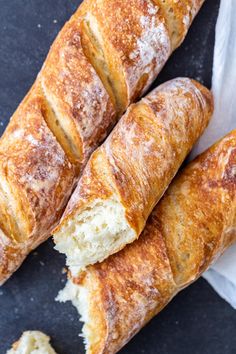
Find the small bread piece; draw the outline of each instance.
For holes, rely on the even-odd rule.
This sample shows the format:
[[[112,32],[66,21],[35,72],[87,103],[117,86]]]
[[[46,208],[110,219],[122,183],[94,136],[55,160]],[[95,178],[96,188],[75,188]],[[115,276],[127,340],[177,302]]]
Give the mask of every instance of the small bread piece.
[[[44,119],[50,113],[44,99],[41,95],[38,87],[34,86],[13,116],[1,140],[0,147],[0,237],[0,283],[4,282],[21,263],[27,253],[48,238],[52,229],[56,226],[63,212],[73,188],[75,181],[75,168],[68,160],[63,150],[47,126]],[[12,264],[15,263],[15,269]]]
[[[6,354],[56,354],[55,350],[51,347],[50,343],[50,338],[43,333],[38,331],[26,331],[17,342],[13,344],[12,349],[8,350]]]
[[[130,107],[103,145],[94,152],[68,205],[59,227],[53,232],[57,251],[67,254],[67,262],[73,275],[77,275],[79,271],[88,265],[102,260],[121,249],[127,244],[133,242],[141,233],[152,210],[161,197],[191,148],[201,134],[208,123],[213,109],[212,97],[209,91],[198,83],[187,78],[178,78],[162,85],[138,103]]]
[[[78,278],[70,279],[58,298],[61,301],[71,300],[81,314],[84,323],[83,332],[88,354],[113,354],[120,350],[136,333],[170,301],[175,294],[198,278],[222,253],[229,246],[236,241],[236,129],[199,157],[182,171],[175,179],[161,201],[153,211],[142,234],[138,240],[127,246],[120,252],[110,257],[102,263],[91,266]]]

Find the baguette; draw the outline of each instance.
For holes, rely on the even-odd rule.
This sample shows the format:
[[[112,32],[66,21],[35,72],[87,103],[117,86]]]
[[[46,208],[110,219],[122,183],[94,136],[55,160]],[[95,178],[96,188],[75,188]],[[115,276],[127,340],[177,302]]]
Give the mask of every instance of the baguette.
[[[161,201],[152,213],[143,233],[139,239],[102,263],[91,266],[78,278],[71,278],[59,296],[59,301],[71,300],[80,313],[84,322],[83,333],[88,354],[113,354],[120,350],[125,344],[181,290],[196,280],[236,239],[236,130],[234,130],[184,169],[175,179]]]
[[[189,4],[183,12],[174,0],[168,2],[176,22],[173,27],[164,3],[148,0],[94,0],[86,0],[67,23],[57,37],[39,74],[34,85],[13,116],[8,127],[0,142],[0,283],[4,282],[18,267],[29,252],[48,237],[59,220],[71,193],[91,153],[105,138],[128,105],[143,93],[150,85],[174,49],[172,28],[179,22],[178,33],[180,43],[203,1],[185,0]]]
[[[56,353],[49,343],[50,342],[50,338],[43,333],[38,331],[27,331],[22,334],[22,335],[20,339],[16,342],[15,342],[10,350],[8,350],[6,354],[56,354]]]
[[[73,275],[77,275],[87,265],[102,261],[110,255],[120,250],[127,244],[132,242],[139,237],[152,210],[161,197],[188,153],[206,126],[212,113],[213,107],[212,97],[209,91],[198,83],[192,80],[184,78],[180,78],[168,82],[162,85],[138,103],[130,106],[127,112],[122,118],[104,144],[94,152],[86,167],[77,187],[67,207],[60,224],[54,232],[54,238],[57,250],[67,255],[67,263]]]

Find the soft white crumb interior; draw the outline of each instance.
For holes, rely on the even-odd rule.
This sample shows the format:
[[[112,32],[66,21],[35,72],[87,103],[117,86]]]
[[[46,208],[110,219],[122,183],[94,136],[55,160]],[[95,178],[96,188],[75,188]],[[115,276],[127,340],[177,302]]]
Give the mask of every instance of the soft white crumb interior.
[[[66,285],[64,289],[60,291],[56,299],[56,301],[63,302],[71,301],[74,306],[77,310],[80,316],[80,321],[85,323],[84,324],[82,330],[82,335],[80,335],[84,338],[84,342],[86,349],[88,349],[89,341],[91,334],[89,323],[90,322],[89,309],[89,293],[86,287],[75,284],[70,280],[68,280]]]
[[[120,202],[114,199],[110,199],[106,200],[98,200],[91,205],[91,204],[82,212],[69,219],[63,227],[53,236],[56,244],[56,249],[60,252],[66,254],[67,260],[67,264],[71,271],[73,276],[77,276],[79,272],[87,266],[102,261],[112,254],[120,250],[127,244],[135,240],[136,236],[135,232],[128,223],[126,218],[124,209]]]
[[[15,346],[13,346],[13,348],[7,351],[7,354],[56,354],[56,353],[49,343],[50,339],[50,338],[43,333],[38,331],[26,331],[28,332],[24,332],[22,336]]]

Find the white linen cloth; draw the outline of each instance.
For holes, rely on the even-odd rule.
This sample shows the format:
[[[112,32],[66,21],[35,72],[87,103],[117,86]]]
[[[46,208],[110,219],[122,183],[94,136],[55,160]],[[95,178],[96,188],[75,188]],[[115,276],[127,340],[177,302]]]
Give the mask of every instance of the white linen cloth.
[[[212,121],[204,134],[195,147],[190,157],[192,159],[230,131],[236,128],[236,0],[221,0],[219,14],[216,26],[216,32],[213,67],[212,89],[215,101],[215,110]],[[223,298],[227,301],[236,309],[236,245],[234,245],[223,255],[217,263],[212,266],[210,270],[206,272],[203,276],[219,294]]]

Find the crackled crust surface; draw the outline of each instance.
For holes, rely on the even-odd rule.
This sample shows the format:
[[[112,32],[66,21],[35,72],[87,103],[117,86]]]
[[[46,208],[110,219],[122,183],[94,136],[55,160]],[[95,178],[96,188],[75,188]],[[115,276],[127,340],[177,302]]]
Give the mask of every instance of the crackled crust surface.
[[[65,205],[65,201],[71,193],[74,177],[74,168],[68,160],[64,152],[45,123],[44,118],[47,109],[44,105],[42,98],[35,88],[22,104],[16,112],[1,139],[0,149],[1,159],[1,168],[4,170],[7,181],[12,185],[12,191],[19,200],[24,208],[27,208],[27,219],[31,226],[29,226],[29,233],[33,233],[35,228],[41,235],[48,231],[49,226],[52,227]],[[40,229],[36,228],[34,223],[40,222]],[[27,240],[28,236],[26,233],[25,237]]]
[[[172,40],[167,19],[161,5],[149,0],[114,1],[102,0],[90,1],[86,0],[66,24],[54,42],[36,82],[13,116],[7,129],[0,141],[0,204],[1,208],[0,227],[15,251],[15,263],[17,268],[17,250],[19,250],[19,263],[34,246],[49,237],[52,227],[56,226],[74,185],[91,153],[106,136],[128,105],[144,92],[159,72],[172,51],[171,44]],[[200,3],[189,2],[194,15],[200,7]],[[96,37],[90,30],[91,23],[95,27]],[[185,35],[180,26],[181,38]],[[176,16],[178,10],[175,6],[173,9]],[[185,27],[190,27],[190,21]]]
[[[9,238],[9,242],[1,242],[1,260],[4,271],[0,278],[4,278],[7,272],[6,264],[8,264],[6,254],[11,253],[17,266],[17,257],[19,257],[19,265],[26,253],[48,237],[52,229],[57,223],[63,212],[73,187],[75,179],[75,169],[68,160],[63,150],[54,137],[44,121],[44,117],[48,110],[36,85],[20,106],[12,118],[1,140],[0,147],[0,173],[1,177],[0,186],[0,226],[5,235]],[[9,258],[9,274],[14,269]],[[28,248],[27,244],[32,244]]]
[[[164,192],[191,148],[205,128],[211,116],[213,108],[212,96],[208,90],[196,82],[189,79],[179,78],[162,85],[138,103],[131,106],[102,146],[97,149],[90,159],[85,169],[82,177],[69,202],[61,222],[59,226],[54,233],[66,226],[70,219],[81,212],[90,204],[97,199],[105,200],[114,195],[124,207],[127,221],[138,237],[145,225],[146,221],[152,210]]]
[[[204,2],[204,0],[152,0],[160,9],[161,14],[165,19],[167,28],[170,36],[172,48],[174,50],[181,44],[184,39],[189,28],[193,20]]]
[[[103,140],[115,123],[117,115],[114,103],[102,83],[95,70],[85,55],[81,43],[81,22],[82,20],[80,8],[72,19],[66,24],[58,36],[53,45],[39,77],[45,97],[50,105],[53,109],[56,117],[61,123],[65,125],[67,134],[70,141],[71,145],[65,147],[73,163],[82,167],[95,147]],[[50,119],[48,120],[49,127],[51,125]]]
[[[236,235],[236,130],[234,130],[211,148],[201,155],[181,173],[180,173],[175,182],[168,191],[164,199],[158,209],[159,217],[162,227],[162,231],[168,250],[168,254],[177,284],[182,287],[193,281],[212,263],[218,258],[221,253],[235,241]],[[168,223],[163,222],[168,219]]]
[[[89,24],[91,30],[96,35],[110,75],[114,81],[119,80],[119,86],[115,86],[114,89],[122,106],[121,110],[125,110],[129,104],[137,98],[148,88],[162,68],[171,53],[169,34],[166,27],[164,18],[160,14],[159,7],[153,2],[149,0],[133,0],[129,1],[113,0],[96,0],[91,3],[87,1],[84,2],[85,19]],[[104,22],[104,14],[106,14],[106,18]]]
[[[89,318],[86,325],[96,322],[96,333],[92,332],[88,338],[87,354],[113,354],[120,350],[132,337],[137,332],[170,301],[175,294],[198,278],[222,253],[229,246],[236,241],[236,130],[234,130],[184,169],[175,179],[161,201],[152,213],[142,234],[139,239],[102,263],[91,266],[78,278],[72,279],[78,288],[78,294],[81,287],[85,289],[90,300],[88,307]]]
[[[0,266],[0,285],[2,285],[16,269],[20,266],[27,254],[28,250],[27,244],[23,242],[21,243],[17,242],[11,239],[0,229],[0,257],[1,261]]]

